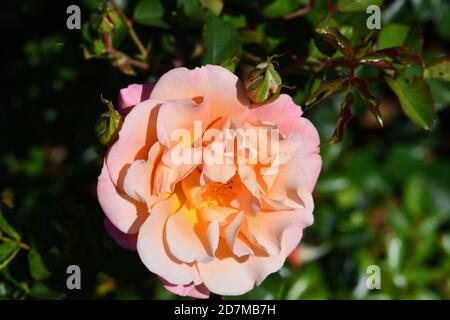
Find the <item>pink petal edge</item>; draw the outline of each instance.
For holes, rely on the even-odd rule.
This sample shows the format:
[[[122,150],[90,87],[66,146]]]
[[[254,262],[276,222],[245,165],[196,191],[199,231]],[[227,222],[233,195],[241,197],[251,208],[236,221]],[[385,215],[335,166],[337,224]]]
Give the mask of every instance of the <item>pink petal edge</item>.
[[[166,280],[160,277],[160,280],[164,287],[169,291],[175,294],[185,297],[190,297],[202,299],[206,299],[209,298],[210,293],[209,291],[204,284],[196,285],[192,284],[186,285],[175,285],[170,283]]]
[[[105,218],[103,223],[105,228],[110,236],[122,247],[128,250],[135,251],[137,251],[137,234],[127,234],[122,232],[113,225],[111,221],[107,218]]]

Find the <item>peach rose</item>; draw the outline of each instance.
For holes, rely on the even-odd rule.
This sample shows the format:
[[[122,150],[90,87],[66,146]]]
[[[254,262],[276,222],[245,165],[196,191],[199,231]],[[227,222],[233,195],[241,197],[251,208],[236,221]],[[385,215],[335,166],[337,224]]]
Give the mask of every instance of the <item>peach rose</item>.
[[[246,96],[242,84],[234,74],[219,66],[208,65],[194,70],[179,67],[166,73],[153,85],[133,85],[120,91],[119,111],[126,115],[117,140],[108,150],[98,182],[97,192],[100,204],[106,215],[105,226],[113,238],[126,248],[137,250],[142,261],[149,270],[158,275],[166,288],[179,295],[206,298],[210,292],[223,295],[242,295],[258,285],[270,274],[280,269],[288,256],[299,244],[304,228],[313,223],[313,200],[311,195],[321,168],[321,158],[319,154],[319,136],[314,126],[306,119],[301,117],[303,111],[285,94],[272,102],[261,106],[251,104]],[[190,138],[180,140],[180,133],[188,133]]]

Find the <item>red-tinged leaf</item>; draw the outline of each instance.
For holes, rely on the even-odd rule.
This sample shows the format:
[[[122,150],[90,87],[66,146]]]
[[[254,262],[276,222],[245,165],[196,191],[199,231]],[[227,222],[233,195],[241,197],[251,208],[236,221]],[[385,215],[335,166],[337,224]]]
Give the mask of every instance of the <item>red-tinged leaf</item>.
[[[365,58],[360,60],[359,63],[369,66],[371,66],[384,69],[395,69],[395,67],[391,62],[384,60],[382,59],[384,58],[374,57],[368,57],[370,58]]]
[[[345,56],[349,57],[353,55],[352,44],[351,40],[346,37],[341,33],[337,27],[325,26],[316,28],[316,32],[321,38],[323,40],[329,43],[338,50],[342,52]]]
[[[357,88],[360,95],[363,100],[367,103],[368,107],[371,112],[375,117],[378,123],[382,128],[383,126],[383,119],[379,109],[380,101],[379,99],[374,96],[373,95],[370,91],[366,82],[361,78],[356,78],[352,79],[352,84]]]
[[[313,105],[317,104],[347,88],[348,88],[349,80],[345,78],[339,78],[337,79],[329,80],[325,80],[321,82],[318,89],[306,99],[305,104],[305,110],[310,109]]]
[[[379,50],[374,51],[367,54],[368,57],[387,57],[391,58],[394,62],[404,64],[414,63],[422,65],[425,64],[423,60],[419,55],[407,53],[412,49],[406,46],[401,46]]]
[[[340,114],[338,120],[336,124],[336,128],[331,138],[328,142],[327,144],[333,144],[341,141],[344,135],[345,130],[349,122],[352,117],[352,110],[351,110],[354,100],[353,94],[350,92],[348,92],[343,103],[341,105]]]

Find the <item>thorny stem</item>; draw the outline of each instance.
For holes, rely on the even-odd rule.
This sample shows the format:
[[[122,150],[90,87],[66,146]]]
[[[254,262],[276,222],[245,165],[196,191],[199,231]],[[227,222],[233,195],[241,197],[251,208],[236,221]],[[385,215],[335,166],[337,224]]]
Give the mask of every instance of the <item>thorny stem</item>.
[[[103,40],[106,49],[112,56],[116,57],[119,57],[120,53],[119,51],[112,47],[111,40],[109,34],[104,33]],[[144,70],[148,70],[149,66],[148,64],[132,58],[128,56],[126,56],[126,58],[128,62],[131,66],[134,66]]]
[[[148,55],[148,51],[143,44],[134,29],[132,21],[128,18],[124,12],[117,4],[114,0],[112,0],[112,4],[114,8],[118,13],[127,28],[130,35],[133,41],[136,45],[143,56],[144,60],[147,60]]]

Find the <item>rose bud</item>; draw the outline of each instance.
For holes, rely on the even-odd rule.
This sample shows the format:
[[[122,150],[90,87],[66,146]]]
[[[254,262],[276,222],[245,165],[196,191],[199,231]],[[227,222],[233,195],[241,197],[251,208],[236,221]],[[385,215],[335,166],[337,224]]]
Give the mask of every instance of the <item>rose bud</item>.
[[[119,130],[122,122],[122,118],[118,111],[114,107],[111,101],[105,99],[101,97],[103,103],[105,103],[108,107],[108,111],[101,114],[95,126],[96,135],[100,142],[105,145],[108,145],[112,143],[117,139]]]
[[[97,18],[98,20],[94,22],[98,27],[97,31],[101,34],[106,33],[110,33],[117,29],[121,27],[122,23],[122,21],[118,13],[111,7],[107,5],[105,6],[107,7],[101,8],[101,10],[102,14]]]
[[[245,83],[245,87],[247,95],[252,102],[259,103],[263,103],[273,101],[279,96],[282,86],[282,81],[280,76],[276,70],[275,71],[274,63],[277,64],[268,57],[266,61],[257,65],[255,69],[249,74]]]

